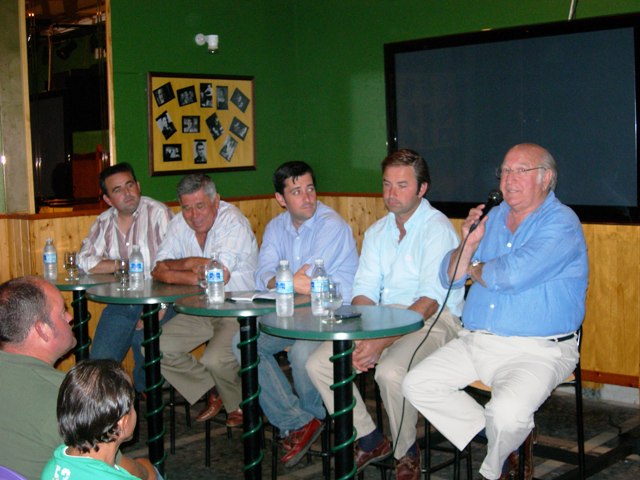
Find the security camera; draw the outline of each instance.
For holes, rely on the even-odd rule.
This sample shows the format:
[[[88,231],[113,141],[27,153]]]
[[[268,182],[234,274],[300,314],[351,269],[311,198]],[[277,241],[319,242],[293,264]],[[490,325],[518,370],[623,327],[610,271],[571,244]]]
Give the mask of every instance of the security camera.
[[[200,47],[206,43],[209,51],[213,53],[218,50],[218,35],[205,35],[200,33],[195,36],[195,41]]]

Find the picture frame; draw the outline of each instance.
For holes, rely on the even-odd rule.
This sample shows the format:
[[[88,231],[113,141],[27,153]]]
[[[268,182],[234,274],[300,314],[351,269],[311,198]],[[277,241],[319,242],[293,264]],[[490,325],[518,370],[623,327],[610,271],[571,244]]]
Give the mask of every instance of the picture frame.
[[[247,76],[185,74],[148,72],[149,171],[151,176],[218,171],[255,170],[254,77]]]

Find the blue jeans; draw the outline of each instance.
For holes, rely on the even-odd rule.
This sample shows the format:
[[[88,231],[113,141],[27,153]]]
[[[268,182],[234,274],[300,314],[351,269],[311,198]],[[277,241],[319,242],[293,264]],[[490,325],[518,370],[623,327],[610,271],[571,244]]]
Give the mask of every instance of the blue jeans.
[[[257,342],[257,348],[260,361],[258,369],[259,383],[261,387],[260,402],[261,407],[270,422],[284,433],[299,429],[315,418],[324,419],[326,413],[320,395],[308,376],[305,365],[308,358],[323,342],[297,340],[273,336],[261,332]],[[297,396],[293,392],[289,382],[275,358],[275,354],[282,351],[289,346],[288,356],[291,366],[293,379]],[[239,332],[232,341],[232,351],[240,363],[240,352],[237,346],[239,339]]]
[[[99,359],[108,358],[121,362],[131,346],[134,360],[133,380],[135,389],[140,392],[145,390],[144,358],[141,347],[144,336],[144,330],[135,330],[137,322],[140,318],[143,310],[143,305],[121,305],[111,304],[106,306],[102,313],[95,332],[90,355],[91,359]],[[176,314],[169,306],[160,324],[162,325]]]

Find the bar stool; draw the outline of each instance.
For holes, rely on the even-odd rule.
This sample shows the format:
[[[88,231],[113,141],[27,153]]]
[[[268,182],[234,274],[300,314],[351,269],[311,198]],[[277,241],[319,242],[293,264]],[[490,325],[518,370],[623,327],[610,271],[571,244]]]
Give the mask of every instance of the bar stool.
[[[466,459],[466,466],[467,480],[472,480],[472,469],[471,450],[469,446],[461,452],[453,445],[445,446],[439,446],[443,441],[449,443],[441,434],[434,440],[431,435],[431,423],[423,416],[424,424],[424,430],[421,471],[422,476],[424,480],[430,480],[431,474],[453,465],[454,470],[453,475],[454,480],[460,480],[460,464],[462,459]],[[374,387],[376,406],[376,419],[378,427],[381,431],[383,427],[382,410],[382,404],[379,387],[371,375],[370,377],[374,383]],[[392,458],[370,464],[380,469],[380,480],[385,480],[387,470],[394,470],[396,461]],[[449,459],[442,461],[435,465],[432,465],[431,451],[449,452],[452,456]],[[361,374],[359,380],[359,387],[363,400],[368,375]],[[360,480],[364,478],[363,471],[359,475]]]
[[[176,392],[174,386],[169,386],[169,414],[170,422],[169,426],[170,442],[170,453],[175,455],[176,449],[176,421],[175,410],[176,406],[184,405],[187,428],[191,428],[190,405],[186,400],[176,400]],[[212,445],[211,438],[211,429],[213,421],[214,420],[210,419],[204,422],[205,434],[205,466],[210,467],[211,465],[211,449]],[[232,432],[230,427],[226,427],[228,439],[232,438]]]
[[[435,442],[431,435],[431,424],[424,416],[424,427],[425,431],[423,457],[422,466],[421,470],[424,480],[430,480],[431,474],[453,465],[453,480],[460,480],[461,469],[460,464],[462,459],[466,459],[466,468],[467,480],[471,480],[473,475],[472,468],[471,449],[470,444],[461,452],[437,431],[438,437]],[[433,466],[431,451],[437,451],[451,453],[452,457]],[[447,442],[444,447],[439,444],[443,442]]]
[[[170,436],[170,453],[175,455],[176,431],[175,410],[176,406],[183,405],[185,409],[185,414],[187,427],[191,428],[190,405],[186,400],[176,401],[176,391],[174,387],[170,385],[169,390],[169,414],[170,422],[169,426]],[[208,444],[207,445],[207,452],[209,451]]]

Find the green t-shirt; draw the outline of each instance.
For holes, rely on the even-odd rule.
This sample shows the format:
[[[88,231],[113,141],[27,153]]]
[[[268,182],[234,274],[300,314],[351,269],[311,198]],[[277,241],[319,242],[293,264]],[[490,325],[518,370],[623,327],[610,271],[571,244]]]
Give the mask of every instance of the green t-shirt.
[[[58,391],[64,377],[64,373],[56,370],[44,362],[33,357],[0,351],[0,429],[0,465],[4,465],[22,474],[30,480],[38,480],[43,468],[54,450],[62,441],[58,428],[56,417],[56,407]]]
[[[41,480],[94,480],[98,479],[103,480],[127,480],[137,479],[125,470],[117,465],[113,467],[104,462],[90,457],[78,456],[71,456],[66,454],[66,445],[61,445],[55,449],[52,457],[46,465],[41,476]]]

